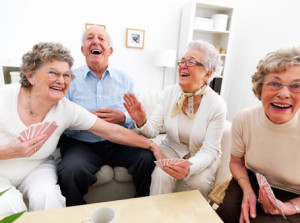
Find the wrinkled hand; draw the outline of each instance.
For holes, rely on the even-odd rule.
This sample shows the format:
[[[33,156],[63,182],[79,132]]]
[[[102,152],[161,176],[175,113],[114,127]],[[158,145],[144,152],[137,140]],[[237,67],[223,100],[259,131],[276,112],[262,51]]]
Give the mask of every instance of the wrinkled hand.
[[[184,168],[179,166],[174,166],[170,167],[164,167],[163,170],[171,176],[175,178],[176,179],[183,179],[188,175],[189,171],[189,167]]]
[[[45,142],[47,138],[46,135],[41,135],[30,140],[23,142],[18,141],[20,140],[16,140],[8,144],[3,148],[6,148],[2,150],[1,153],[4,159],[9,159],[23,157],[29,157],[36,153],[43,145]]]
[[[140,127],[141,127],[147,122],[146,113],[142,106],[140,101],[136,98],[134,94],[130,93],[131,94],[124,94],[123,98],[125,102],[124,103],[123,102],[124,106],[133,120],[135,121],[137,126]]]
[[[281,212],[269,199],[267,193],[263,187],[260,187],[259,192],[259,198],[260,204],[262,208],[266,214],[276,215],[280,215],[281,213]],[[283,211],[285,215],[291,215],[295,214],[295,209],[288,203],[284,203],[277,199],[276,199],[278,203]]]
[[[94,114],[100,118],[108,122],[116,124],[124,124],[124,123],[126,119],[124,112],[121,111],[116,109],[108,108],[101,108],[90,112]]]
[[[256,216],[256,204],[257,200],[256,196],[253,192],[245,193],[244,192],[242,203],[241,209],[241,213],[239,221],[241,223],[247,222],[245,223],[250,223],[249,215],[253,218],[257,217]]]
[[[166,159],[167,158],[163,153],[159,147],[156,143],[153,143],[151,150],[152,151],[154,156],[155,156],[156,160],[162,159]]]

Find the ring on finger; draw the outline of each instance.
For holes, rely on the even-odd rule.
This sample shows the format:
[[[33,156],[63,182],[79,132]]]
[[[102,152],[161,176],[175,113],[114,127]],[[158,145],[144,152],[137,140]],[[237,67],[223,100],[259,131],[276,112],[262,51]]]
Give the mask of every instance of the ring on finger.
[[[258,199],[257,198],[258,203],[260,203],[262,202]]]

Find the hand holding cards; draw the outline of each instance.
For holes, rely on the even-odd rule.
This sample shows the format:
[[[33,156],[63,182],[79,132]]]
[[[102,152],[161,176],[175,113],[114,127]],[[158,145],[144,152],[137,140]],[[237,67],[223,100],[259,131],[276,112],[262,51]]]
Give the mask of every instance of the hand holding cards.
[[[45,141],[49,138],[56,129],[58,126],[55,121],[51,122],[52,123],[47,122],[34,124],[30,126],[26,129],[20,133],[17,139],[22,142],[24,142],[30,140],[34,138],[45,134],[46,135],[46,139]]]
[[[282,216],[285,218],[286,218],[284,213],[277,200],[273,192],[273,191],[270,186],[266,179],[262,174],[256,173],[256,177],[258,181],[259,187],[263,187],[266,192],[269,199],[272,204],[280,211]]]
[[[155,161],[154,161],[156,165],[157,165],[161,168],[163,169],[165,167],[180,166],[178,167],[186,168],[192,165],[192,163],[188,162],[190,161],[183,159],[176,158],[172,159],[162,159]]]

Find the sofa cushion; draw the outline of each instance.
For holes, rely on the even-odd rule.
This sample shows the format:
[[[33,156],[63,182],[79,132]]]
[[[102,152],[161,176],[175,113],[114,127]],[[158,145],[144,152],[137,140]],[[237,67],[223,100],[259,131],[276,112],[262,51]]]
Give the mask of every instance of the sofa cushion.
[[[115,167],[114,170],[114,179],[118,182],[132,182],[132,175],[129,174],[127,169],[124,167]]]
[[[156,106],[159,101],[160,99],[161,101],[163,91],[161,90],[152,90],[154,91],[147,90],[143,90],[145,91],[141,91],[141,95],[140,97],[142,105],[146,112],[147,118],[149,118],[153,112]],[[160,130],[160,133],[165,133],[165,129],[164,128]]]
[[[141,91],[140,97],[142,104],[143,107],[146,111],[147,117],[151,117],[150,116],[154,110],[157,103],[160,99],[162,95],[162,91],[160,90],[153,91],[147,90],[143,90],[145,91]]]
[[[114,172],[113,170],[110,166],[106,165],[105,165],[100,168],[100,169],[96,174],[98,180],[97,181],[94,185],[98,185],[107,183],[111,181],[113,179],[114,175],[113,176]]]

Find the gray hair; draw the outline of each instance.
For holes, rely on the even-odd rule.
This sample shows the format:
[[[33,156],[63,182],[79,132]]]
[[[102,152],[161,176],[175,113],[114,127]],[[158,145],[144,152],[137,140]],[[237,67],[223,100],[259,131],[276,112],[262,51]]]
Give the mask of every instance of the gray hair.
[[[260,61],[257,66],[257,70],[252,77],[252,85],[253,83],[252,89],[256,97],[260,100],[261,98],[263,81],[264,81],[267,74],[272,73],[280,73],[285,71],[289,68],[296,65],[300,65],[300,45],[286,48],[279,49],[273,52],[268,53],[264,59],[260,60]]]
[[[204,69],[207,71],[212,71],[213,73],[207,82],[208,84],[213,78],[215,73],[219,71],[220,68],[223,63],[220,56],[219,52],[216,50],[215,46],[208,42],[203,40],[193,40],[195,41],[191,41],[188,46],[188,50],[196,50],[200,51],[203,55],[203,61]]]
[[[113,45],[112,39],[110,33],[106,30],[104,30],[106,34],[108,39],[109,47],[112,47]],[[88,29],[84,30],[81,36],[81,46],[85,45],[84,44],[84,38]],[[92,25],[92,26],[88,28],[95,27],[99,27],[100,29],[100,27],[96,25]]]
[[[33,73],[39,68],[43,65],[48,62],[55,61],[55,60],[67,62],[69,66],[70,70],[71,68],[74,60],[70,53],[71,52],[60,43],[50,42],[42,42],[37,44],[36,44],[32,47],[31,51],[29,51],[23,55],[22,60],[22,64],[20,68],[20,83],[22,87],[27,88],[31,88],[31,84],[28,80],[26,76],[25,72],[29,72]]]

